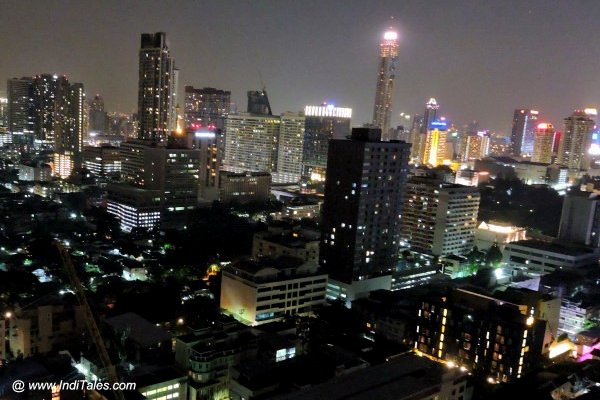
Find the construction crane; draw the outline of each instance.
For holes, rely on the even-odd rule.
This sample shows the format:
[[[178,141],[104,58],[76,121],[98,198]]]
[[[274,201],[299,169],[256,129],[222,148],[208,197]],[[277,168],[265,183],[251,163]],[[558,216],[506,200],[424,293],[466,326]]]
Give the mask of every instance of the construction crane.
[[[73,287],[75,294],[80,305],[82,307],[87,330],[95,346],[106,375],[107,380],[112,384],[117,383],[118,379],[115,366],[112,363],[102,337],[96,321],[87,300],[84,288],[77,274],[69,253],[67,248],[57,240],[54,243],[58,250],[63,266],[67,273],[70,282]],[[113,390],[117,400],[125,400],[124,393],[120,390]]]

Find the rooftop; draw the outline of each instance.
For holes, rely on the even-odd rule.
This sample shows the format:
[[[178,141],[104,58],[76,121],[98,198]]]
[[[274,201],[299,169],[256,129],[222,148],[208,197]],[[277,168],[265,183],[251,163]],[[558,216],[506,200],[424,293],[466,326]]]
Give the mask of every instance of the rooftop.
[[[589,248],[578,246],[567,245],[558,243],[552,243],[544,242],[536,240],[522,240],[507,244],[507,248],[516,246],[551,252],[575,257],[578,256],[593,255],[593,250]]]
[[[130,312],[107,319],[106,321],[115,332],[128,332],[127,337],[138,344],[143,347],[148,347],[171,339],[171,334],[161,328],[158,327],[136,314]]]

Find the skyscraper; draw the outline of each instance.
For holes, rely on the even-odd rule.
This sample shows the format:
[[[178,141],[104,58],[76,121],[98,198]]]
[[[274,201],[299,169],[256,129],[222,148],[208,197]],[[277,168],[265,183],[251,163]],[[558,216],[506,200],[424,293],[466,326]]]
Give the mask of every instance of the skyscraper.
[[[298,183],[300,180],[302,167],[304,134],[305,130],[305,118],[303,113],[296,113],[286,112],[281,115],[280,134],[278,144],[278,152],[277,171],[273,176],[273,182],[278,183]]]
[[[248,171],[257,172],[273,172],[277,170],[277,154],[281,120],[279,116],[259,115],[244,113],[230,114],[227,118],[225,124],[226,137],[224,161],[224,169],[233,172],[244,172]]]
[[[30,145],[33,145],[34,121],[33,86],[33,79],[29,77],[22,78],[17,78],[9,79],[7,83],[8,109],[8,129],[12,136],[13,142]]]
[[[107,134],[108,132],[109,121],[108,116],[104,108],[104,102],[102,97],[100,94],[96,94],[90,102],[89,109],[89,131],[95,134]]]
[[[413,251],[429,255],[442,256],[451,254],[460,255],[468,253],[473,247],[475,230],[477,226],[477,219],[479,207],[480,195],[477,188],[441,182],[437,179],[425,177],[412,177],[406,185],[406,191],[402,222],[402,233],[410,244]]]
[[[385,141],[389,139],[389,130],[391,126],[392,99],[393,97],[393,83],[395,76],[395,69],[398,51],[398,34],[391,28],[384,33],[382,42],[380,43],[379,64],[374,106],[373,117],[373,125],[382,130],[382,137]]]
[[[0,130],[4,131],[8,131],[8,98],[2,93],[0,93]]]
[[[563,242],[572,243],[595,247],[600,247],[600,201],[598,194],[576,189],[572,189],[564,198],[559,228],[558,239]]]
[[[512,145],[512,155],[517,157],[524,156],[530,156],[533,152],[534,137],[535,137],[534,133],[539,113],[538,111],[529,109],[516,109],[514,113],[511,137]]]
[[[447,135],[447,122],[440,120],[441,121],[434,120],[429,125],[427,134],[425,136],[425,142],[423,148],[423,152],[421,160],[421,163],[433,166],[443,165],[444,160],[449,158],[446,153],[447,147],[446,143]]]
[[[247,112],[251,114],[262,115],[266,115],[273,116],[271,107],[266,90],[266,89],[256,91],[248,91],[247,94],[248,99],[247,108]]]
[[[322,210],[322,224],[320,250],[320,263],[329,273],[331,278],[343,285],[352,285],[356,282],[363,283],[395,270],[398,261],[400,228],[402,213],[402,202],[407,174],[410,145],[406,143],[397,141],[385,142],[381,141],[381,131],[376,128],[353,128],[351,139],[336,139],[329,141],[327,173],[324,202]],[[340,297],[351,296],[347,293]]]
[[[173,94],[175,92],[174,61],[171,56],[164,31],[151,34],[145,33],[141,35],[141,46],[139,54],[139,79],[138,96],[139,138],[160,142],[166,140],[168,134],[174,127],[174,121],[171,121],[174,107]]]
[[[435,98],[430,98],[426,105],[426,106],[421,126],[421,133],[426,134],[430,128],[431,123],[437,119],[437,114],[440,107]]]
[[[54,141],[54,172],[63,178],[68,177],[73,171],[73,169],[81,167],[81,153],[83,145],[84,123],[84,108],[85,96],[83,84],[79,83],[74,83],[68,86],[68,92],[66,96],[66,114],[62,115],[57,112],[61,119],[56,122]]]
[[[206,127],[213,124],[218,129],[224,129],[224,120],[231,111],[231,92],[209,87],[201,88],[195,88],[192,86],[185,86],[185,95],[184,116],[186,128]]]
[[[588,154],[592,140],[592,136],[595,123],[583,110],[575,110],[572,115],[563,119],[564,128],[557,156],[557,163],[566,166],[569,170],[573,172],[589,168],[589,158]]]
[[[553,125],[548,123],[541,123],[536,126],[535,133],[533,151],[531,161],[536,162],[549,164],[552,163],[553,148],[554,148],[555,133]]]
[[[324,182],[326,177],[328,146],[331,139],[343,139],[350,135],[350,126],[352,111],[350,108],[343,108],[332,105],[324,104],[320,106],[306,106],[304,111],[305,115],[305,127],[302,160],[302,178],[304,181],[319,182]]]

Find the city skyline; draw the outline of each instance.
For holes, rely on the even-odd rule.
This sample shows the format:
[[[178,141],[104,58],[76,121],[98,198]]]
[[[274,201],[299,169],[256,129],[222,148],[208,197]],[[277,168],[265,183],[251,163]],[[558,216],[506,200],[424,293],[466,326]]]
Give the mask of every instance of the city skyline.
[[[441,105],[441,113],[461,125],[477,118],[482,126],[508,135],[514,108],[538,108],[544,119],[557,125],[576,108],[594,107],[600,104],[600,82],[594,75],[596,62],[600,57],[600,46],[589,40],[600,5],[586,1],[549,4],[541,1],[505,2],[500,5],[487,2],[430,2],[426,8],[419,2],[380,1],[373,3],[328,1],[303,3],[261,1],[250,3],[224,2],[179,2],[177,6],[164,2],[77,2],[55,2],[45,5],[7,1],[11,13],[2,17],[0,44],[8,55],[0,68],[0,79],[47,73],[65,74],[70,80],[84,83],[89,97],[98,92],[104,97],[108,111],[133,112],[136,108],[137,49],[140,33],[165,31],[181,72],[179,93],[185,85],[214,87],[230,91],[239,111],[244,109],[246,91],[262,88],[261,77],[267,87],[275,114],[302,110],[305,105],[325,101],[354,109],[353,126],[371,121],[379,41],[393,15],[399,39],[392,123],[398,125],[400,113],[419,113],[427,99],[434,96]],[[23,20],[29,21],[36,30],[24,30]],[[56,32],[48,36],[36,32]]]

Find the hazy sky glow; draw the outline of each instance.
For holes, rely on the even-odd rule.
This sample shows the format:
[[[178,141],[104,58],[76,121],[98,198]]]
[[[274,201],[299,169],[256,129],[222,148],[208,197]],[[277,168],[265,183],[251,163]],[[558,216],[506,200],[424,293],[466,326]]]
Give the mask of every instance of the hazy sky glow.
[[[539,109],[543,120],[557,124],[574,109],[600,105],[600,42],[596,38],[600,16],[600,2],[595,0],[533,1],[451,1],[278,0],[114,1],[66,1],[0,0],[0,79],[46,72],[63,73],[71,80],[84,83],[87,94],[102,93],[109,111],[135,111],[137,103],[137,57],[141,32],[166,31],[177,67],[181,70],[180,85],[209,86],[230,90],[239,109],[245,109],[247,90],[260,88],[259,70],[266,85],[274,112],[301,110],[306,105],[327,101],[354,108],[353,123],[358,125],[371,120],[377,69],[378,42],[386,29],[391,15],[395,16],[400,42],[395,87],[393,122],[397,124],[399,112],[421,112],[427,99],[434,96],[441,105],[442,114],[461,125],[477,118],[482,127],[507,132],[514,107],[531,106]]]

